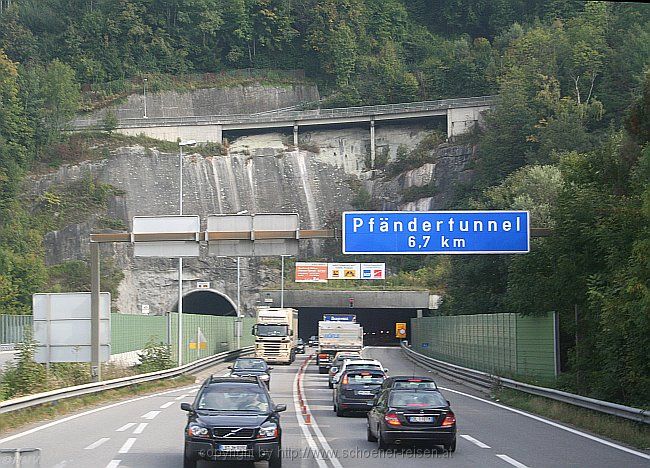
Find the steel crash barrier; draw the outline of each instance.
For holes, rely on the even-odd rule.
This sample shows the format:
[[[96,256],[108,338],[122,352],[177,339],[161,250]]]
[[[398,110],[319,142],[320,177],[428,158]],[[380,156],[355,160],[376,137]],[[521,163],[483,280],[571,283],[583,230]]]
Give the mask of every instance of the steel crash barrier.
[[[401,347],[406,357],[413,362],[447,376],[486,389],[492,389],[498,387],[508,388],[558,401],[594,411],[616,416],[650,425],[650,415],[647,410],[627,406],[595,399],[554,389],[532,385],[510,379],[497,376],[434,359],[412,350],[406,343],[402,342]]]
[[[97,393],[108,390],[116,389],[142,383],[174,377],[202,370],[216,364],[230,361],[238,357],[248,355],[254,351],[254,347],[250,346],[237,350],[224,352],[211,356],[174,368],[143,374],[99,382],[80,385],[72,387],[68,387],[0,402],[0,414],[54,402],[74,397]]]

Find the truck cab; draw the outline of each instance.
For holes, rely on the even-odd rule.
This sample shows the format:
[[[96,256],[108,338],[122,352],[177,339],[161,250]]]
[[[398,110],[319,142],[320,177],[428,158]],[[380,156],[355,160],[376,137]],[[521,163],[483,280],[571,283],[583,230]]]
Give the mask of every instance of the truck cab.
[[[298,318],[298,314],[297,310],[290,308],[257,308],[257,320],[251,332],[255,337],[255,356],[264,360],[269,363],[279,363],[290,364],[295,360],[297,336]]]

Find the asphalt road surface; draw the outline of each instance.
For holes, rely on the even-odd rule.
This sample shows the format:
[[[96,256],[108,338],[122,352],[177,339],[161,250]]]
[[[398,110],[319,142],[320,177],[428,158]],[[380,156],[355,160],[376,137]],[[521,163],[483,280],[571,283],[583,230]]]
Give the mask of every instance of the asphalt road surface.
[[[406,446],[379,453],[376,443],[366,442],[366,421],[363,415],[337,418],[332,409],[332,391],[327,388],[327,376],[319,374],[315,364],[308,365],[302,378],[298,378],[300,364],[308,357],[300,356],[292,366],[274,366],[270,390],[276,403],[287,403],[288,411],[282,414],[284,466],[307,468],[378,467],[513,467],[649,467],[650,455],[551,421],[504,407],[461,385],[439,378],[438,383],[456,413],[459,427],[457,452],[450,456],[440,448],[421,446]],[[180,402],[191,402],[199,385],[117,402],[44,423],[37,424],[0,438],[0,449],[37,447],[41,449],[41,467],[111,467],[182,467],[183,431],[186,415],[180,408]],[[367,348],[363,353],[368,357],[381,360],[393,375],[427,374],[426,370],[416,367],[402,356],[399,348]],[[311,418],[310,424],[306,424],[298,403],[298,384],[304,394]],[[199,467],[222,466],[228,468],[253,467],[250,463],[209,464],[199,462]],[[215,367],[214,374],[224,374],[224,364]],[[266,468],[266,462],[259,462],[255,468]]]

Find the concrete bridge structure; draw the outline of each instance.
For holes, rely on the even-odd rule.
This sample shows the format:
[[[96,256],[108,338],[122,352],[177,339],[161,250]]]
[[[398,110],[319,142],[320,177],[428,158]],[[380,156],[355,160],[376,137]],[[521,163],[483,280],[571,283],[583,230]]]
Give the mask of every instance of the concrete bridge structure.
[[[375,154],[375,125],[384,122],[447,116],[447,134],[448,140],[468,132],[483,121],[483,113],[495,105],[496,96],[473,97],[383,105],[296,111],[281,110],[254,114],[242,114],[176,117],[134,118],[118,119],[116,131],[122,134],[135,136],[143,134],[149,137],[169,141],[191,139],[201,142],[223,142],[223,131],[236,130],[255,130],[293,128],[293,144],[297,147],[299,143],[299,128],[363,123],[369,125],[371,162],[374,168]],[[101,119],[77,119],[72,126],[72,130],[80,130],[102,128],[104,124]]]

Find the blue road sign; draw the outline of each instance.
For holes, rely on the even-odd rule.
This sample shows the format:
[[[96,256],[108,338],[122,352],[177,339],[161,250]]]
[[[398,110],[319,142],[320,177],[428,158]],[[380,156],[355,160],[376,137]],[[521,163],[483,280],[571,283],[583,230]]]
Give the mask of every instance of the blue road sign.
[[[429,343],[425,342],[424,341],[421,345],[422,348],[427,348],[429,347]]]
[[[439,211],[435,212],[363,211],[361,212],[343,212],[343,254],[492,254],[525,253],[529,252],[529,213],[525,211]]]
[[[352,315],[332,314],[325,314],[323,317],[324,321],[345,322],[356,322],[356,315]]]

